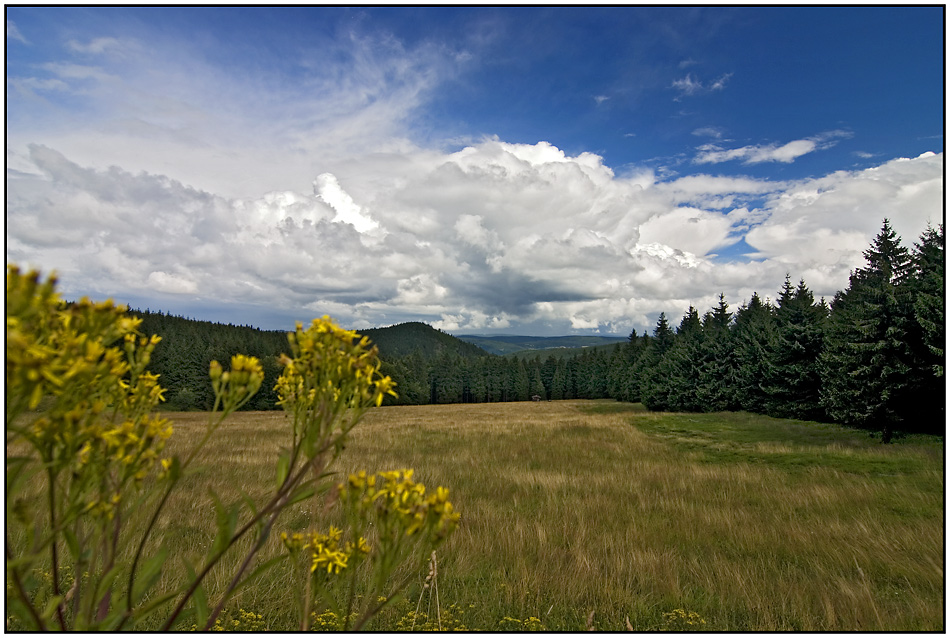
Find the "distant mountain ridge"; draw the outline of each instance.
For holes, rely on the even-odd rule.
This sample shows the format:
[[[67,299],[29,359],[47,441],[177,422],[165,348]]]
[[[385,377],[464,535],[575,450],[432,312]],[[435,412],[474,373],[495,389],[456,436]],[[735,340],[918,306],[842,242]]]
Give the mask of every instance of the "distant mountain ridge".
[[[567,348],[583,348],[610,345],[628,341],[627,337],[588,336],[574,335],[551,337],[543,337],[508,335],[491,336],[479,335],[458,335],[457,338],[465,342],[473,344],[492,354],[504,355],[529,350],[543,350]]]

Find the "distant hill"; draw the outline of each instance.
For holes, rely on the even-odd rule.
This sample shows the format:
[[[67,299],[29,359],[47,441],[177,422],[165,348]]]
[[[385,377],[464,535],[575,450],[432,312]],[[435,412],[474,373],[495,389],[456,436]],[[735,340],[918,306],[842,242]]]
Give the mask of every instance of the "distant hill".
[[[456,354],[464,358],[474,358],[488,356],[488,352],[477,345],[467,342],[420,322],[410,322],[382,328],[356,329],[359,334],[367,337],[379,347],[380,358],[384,360],[407,356],[417,351],[426,359],[434,358],[442,354]]]
[[[460,340],[476,345],[490,353],[502,355],[517,353],[522,357],[521,351],[539,351],[566,348],[573,349],[610,345],[627,341],[627,337],[583,336],[537,337],[527,336],[512,336],[508,335],[494,336],[472,335],[458,335]]]
[[[504,357],[518,359],[523,361],[534,359],[539,357],[543,362],[547,357],[552,356],[556,359],[568,359],[595,352],[602,352],[610,355],[617,346],[628,340],[622,340],[600,345],[586,346],[574,348],[563,347],[540,349],[521,350],[503,355]]]

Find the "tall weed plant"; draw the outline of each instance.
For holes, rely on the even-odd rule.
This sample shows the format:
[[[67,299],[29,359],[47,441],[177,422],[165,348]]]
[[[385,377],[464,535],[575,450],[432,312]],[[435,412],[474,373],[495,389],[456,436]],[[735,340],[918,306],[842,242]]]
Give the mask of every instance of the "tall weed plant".
[[[394,395],[392,379],[381,374],[377,349],[355,333],[339,328],[327,316],[288,335],[290,355],[284,355],[276,391],[287,418],[287,443],[274,462],[272,488],[267,496],[225,503],[213,493],[216,535],[199,559],[173,555],[168,544],[152,531],[159,529],[170,495],[193,475],[196,456],[226,433],[225,420],[258,392],[264,378],[260,362],[252,356],[234,355],[229,370],[213,361],[208,372],[216,401],[198,443],[182,454],[163,455],[174,425],[155,411],[165,392],[147,366],[160,337],[139,334],[140,321],[109,301],[64,303],[56,292],[56,279],[8,265],[6,295],[6,520],[5,539],[7,627],[11,629],[84,631],[221,627],[221,613],[233,595],[267,571],[287,562],[297,582],[287,589],[300,593],[298,626],[305,631],[322,612],[343,620],[341,629],[357,630],[399,598],[408,581],[423,568],[432,552],[456,529],[459,519],[443,487],[429,493],[406,469],[372,474],[357,472],[336,486],[329,469],[344,448],[349,433],[372,405],[380,405],[385,395]],[[330,499],[340,511],[341,526],[280,535],[285,551],[263,561],[259,557],[289,507],[310,499]],[[232,569],[223,587],[207,588],[206,578],[227,554]],[[172,564],[185,566],[185,579],[162,578]]]

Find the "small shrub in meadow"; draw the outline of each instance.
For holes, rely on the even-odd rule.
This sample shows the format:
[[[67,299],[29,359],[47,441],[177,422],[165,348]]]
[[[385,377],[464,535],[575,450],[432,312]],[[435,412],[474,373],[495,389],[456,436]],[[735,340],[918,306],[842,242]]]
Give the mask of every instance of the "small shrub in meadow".
[[[216,401],[201,439],[184,457],[162,455],[174,427],[153,411],[164,398],[158,377],[146,369],[160,338],[138,334],[140,319],[129,317],[124,307],[84,300],[65,305],[55,291],[55,280],[8,265],[6,328],[6,603],[8,628],[31,630],[119,630],[140,628],[146,620],[166,630],[194,625],[199,630],[263,629],[263,617],[242,609],[233,618],[223,615],[227,600],[245,584],[289,558],[302,582],[287,589],[302,592],[300,629],[335,618],[339,629],[359,629],[394,599],[407,581],[390,583],[398,568],[422,566],[431,551],[454,531],[459,519],[442,487],[428,494],[409,469],[377,475],[355,474],[337,488],[345,527],[282,537],[288,551],[260,564],[255,560],[287,507],[333,490],[327,469],[343,449],[348,435],[369,407],[394,394],[392,379],[381,374],[376,348],[353,332],[340,329],[327,316],[288,335],[291,354],[281,358],[284,369],[275,388],[288,419],[290,444],[276,459],[274,490],[259,503],[248,498],[227,505],[215,496],[216,535],[197,566],[180,557],[188,572],[184,584],[170,585],[161,577],[170,554],[166,545],[150,538],[175,487],[188,478],[190,467],[200,449],[213,444],[224,419],[247,403],[261,386],[264,371],[256,358],[236,354],[228,371],[214,361],[208,370]],[[241,557],[223,589],[210,601],[203,581],[227,553]],[[128,524],[135,513],[145,512],[145,526]],[[354,594],[365,578],[372,597]]]

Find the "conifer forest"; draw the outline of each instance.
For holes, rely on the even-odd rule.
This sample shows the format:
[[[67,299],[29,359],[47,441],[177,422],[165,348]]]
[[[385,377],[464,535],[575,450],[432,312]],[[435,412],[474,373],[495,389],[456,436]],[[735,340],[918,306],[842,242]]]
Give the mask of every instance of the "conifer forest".
[[[777,417],[842,423],[880,432],[885,443],[898,431],[943,433],[945,401],[944,365],[944,227],[929,227],[909,249],[886,221],[864,254],[865,262],[851,272],[848,286],[830,299],[816,299],[806,282],[787,275],[774,297],[757,293],[734,309],[721,294],[717,306],[706,310],[689,307],[678,320],[661,313],[652,332],[632,333],[627,342],[560,356],[544,351],[533,357],[498,356],[418,322],[361,331],[379,346],[384,372],[396,381],[398,398],[387,397],[388,404],[435,404],[607,398],[642,403],[652,411],[709,412],[740,410]],[[207,371],[211,360],[223,361],[240,352],[260,357],[265,373],[264,385],[244,409],[265,410],[276,408],[273,386],[281,370],[277,359],[287,348],[286,332],[201,322],[147,310],[133,312],[144,320],[140,331],[163,337],[149,367],[160,376],[170,410],[209,409],[214,398]]]

